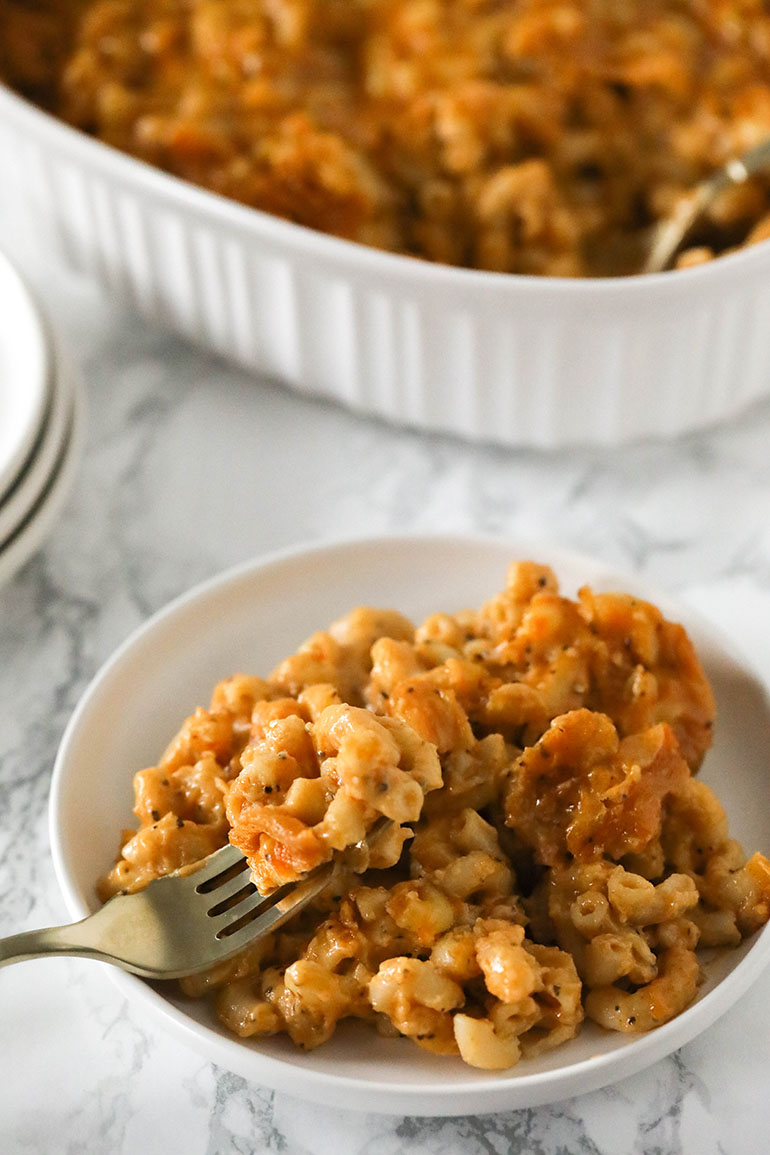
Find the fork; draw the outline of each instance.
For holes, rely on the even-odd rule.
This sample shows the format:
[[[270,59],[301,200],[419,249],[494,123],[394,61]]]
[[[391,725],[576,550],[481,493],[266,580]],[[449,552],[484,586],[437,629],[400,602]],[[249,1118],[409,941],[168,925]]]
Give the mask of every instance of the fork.
[[[233,958],[251,942],[279,928],[318,895],[331,880],[337,865],[334,860],[321,866],[296,883],[288,883],[265,897],[251,881],[247,860],[237,848],[227,844],[191,868],[155,879],[138,892],[116,895],[90,916],[71,924],[23,932],[0,940],[0,966],[48,955],[80,956],[104,961],[141,976],[154,979],[169,979],[197,973]],[[365,841],[368,846],[386,828],[379,819]]]

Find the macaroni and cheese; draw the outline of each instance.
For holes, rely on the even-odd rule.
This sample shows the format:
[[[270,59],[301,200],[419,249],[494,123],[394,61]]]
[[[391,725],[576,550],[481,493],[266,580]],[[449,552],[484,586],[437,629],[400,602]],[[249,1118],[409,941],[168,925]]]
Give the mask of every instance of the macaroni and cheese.
[[[65,120],[130,154],[236,201],[344,238],[433,261],[501,272],[577,276],[632,272],[639,268],[651,226],[666,216],[701,179],[770,134],[770,13],[759,0],[376,0],[0,0],[0,76]],[[726,193],[679,263],[694,264],[735,245],[770,236],[770,196],[760,181]]]
[[[695,998],[700,980],[699,947],[733,947],[769,920],[770,862],[761,852],[746,858],[714,793],[695,775],[712,741],[714,697],[687,633],[652,605],[631,595],[581,589],[574,600],[561,594],[552,569],[529,561],[511,565],[504,590],[476,610],[434,613],[416,627],[399,613],[361,607],[311,637],[264,678],[240,673],[216,685],[210,705],[191,714],[158,762],[135,775],[137,830],[124,832],[117,863],[99,885],[103,899],[195,862],[229,840],[244,851],[260,890],[267,892],[333,858],[340,866],[321,895],[285,927],[208,972],[181,980],[189,997],[211,996],[221,1022],[243,1039],[285,1032],[299,1047],[314,1048],[329,1038],[342,1018],[363,1018],[384,1034],[407,1036],[420,1047],[486,1069],[503,1069],[575,1037],[585,1016],[611,1031],[644,1032],[679,1014]],[[391,822],[365,854],[349,854],[385,816]]]

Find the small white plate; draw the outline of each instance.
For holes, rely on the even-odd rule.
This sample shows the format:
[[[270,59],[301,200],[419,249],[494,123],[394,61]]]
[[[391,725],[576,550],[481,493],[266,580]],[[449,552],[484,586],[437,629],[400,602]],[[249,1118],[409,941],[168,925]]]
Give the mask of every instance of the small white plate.
[[[0,499],[12,487],[39,436],[48,405],[52,366],[51,351],[42,319],[32,296],[15,268],[4,254],[0,251]]]
[[[70,430],[75,399],[75,385],[72,373],[59,371],[54,376],[51,389],[52,397],[41,431],[28,460],[13,485],[4,498],[0,500],[0,551],[37,504],[57,467]]]
[[[74,398],[70,407],[70,418],[59,456],[37,501],[21,522],[17,524],[11,535],[0,547],[0,584],[6,583],[41,546],[52,529],[70,493],[80,460],[84,433],[84,394],[72,368],[59,362],[59,373],[67,376],[68,382],[60,387]]]
[[[761,685],[694,614],[629,577],[579,556],[529,543],[457,537],[427,537],[352,542],[281,555],[227,573],[181,597],[132,636],[96,677],[67,727],[55,766],[49,814],[54,862],[70,914],[77,920],[97,908],[95,882],[113,864],[121,829],[131,824],[132,776],[138,768],[153,763],[186,716],[207,700],[216,681],[238,670],[263,674],[311,633],[359,603],[397,607],[417,621],[430,612],[476,606],[503,586],[506,567],[513,558],[533,557],[553,565],[567,594],[586,581],[598,589],[625,589],[650,598],[689,629],[715,689],[719,711],[716,741],[701,772],[726,805],[733,833],[750,849],[770,850],[770,813],[767,807],[766,758],[770,743],[770,704]],[[458,1059],[429,1055],[406,1039],[384,1039],[363,1023],[344,1023],[330,1042],[306,1054],[283,1037],[241,1042],[218,1024],[206,1003],[182,999],[169,984],[155,987],[114,968],[107,968],[138,1015],[145,1014],[213,1061],[251,1081],[329,1105],[395,1114],[454,1115],[529,1107],[587,1092],[630,1075],[685,1044],[727,1010],[770,960],[770,927],[737,948],[704,959],[705,981],[694,1004],[673,1021],[641,1037],[606,1032],[589,1022],[574,1041],[500,1074],[473,1070]]]

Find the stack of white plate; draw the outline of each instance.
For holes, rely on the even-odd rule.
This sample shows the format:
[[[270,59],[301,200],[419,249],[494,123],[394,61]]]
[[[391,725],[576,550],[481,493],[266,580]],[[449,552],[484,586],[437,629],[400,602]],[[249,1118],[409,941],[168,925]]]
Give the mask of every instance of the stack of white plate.
[[[6,581],[39,548],[65,503],[72,484],[81,447],[83,416],[83,396],[74,372],[57,349],[48,326],[26,285],[8,259],[0,252],[0,582]]]

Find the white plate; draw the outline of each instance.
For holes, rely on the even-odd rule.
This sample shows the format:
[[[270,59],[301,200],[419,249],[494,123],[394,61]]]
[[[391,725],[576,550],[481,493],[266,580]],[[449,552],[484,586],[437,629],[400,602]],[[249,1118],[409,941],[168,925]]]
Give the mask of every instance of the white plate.
[[[40,499],[58,465],[71,426],[75,395],[73,375],[68,372],[57,372],[53,378],[51,389],[51,403],[46,414],[42,429],[28,460],[10,490],[0,502],[0,551],[19,526],[25,521]]]
[[[51,368],[51,354],[41,317],[33,299],[15,268],[0,251],[0,499],[11,488],[38,438],[48,406]]]
[[[70,493],[79,463],[83,444],[85,403],[82,388],[73,374],[71,367],[60,366],[60,372],[69,374],[70,384],[63,387],[68,391],[74,389],[74,402],[71,408],[70,422],[59,457],[39,498],[27,515],[0,548],[0,584],[6,583],[41,546],[52,529]]]
[[[687,623],[714,685],[720,712],[716,743],[702,771],[727,806],[733,833],[752,849],[770,850],[770,817],[766,805],[766,753],[770,746],[770,706],[762,688],[694,615],[628,577],[573,554],[520,542],[441,537],[393,539],[346,543],[280,556],[229,572],[176,601],[131,637],[95,679],[69,723],[56,761],[50,807],[51,836],[55,866],[71,915],[78,919],[97,907],[94,884],[113,862],[121,829],[131,824],[132,774],[154,761],[195,705],[207,702],[216,681],[237,670],[264,673],[308,635],[361,602],[398,608],[419,620],[430,611],[476,606],[503,586],[506,565],[516,557],[534,556],[555,566],[567,593],[586,581],[601,589],[624,588],[654,599],[667,614]],[[343,1024],[330,1042],[309,1054],[298,1050],[285,1038],[241,1042],[218,1026],[205,1002],[182,1000],[174,991],[107,968],[138,1015],[145,1014],[214,1061],[251,1081],[330,1105],[390,1113],[457,1115],[532,1106],[596,1089],[639,1070],[689,1041],[728,1009],[770,959],[770,928],[750,940],[705,962],[707,978],[695,1003],[678,1018],[642,1038],[615,1034],[588,1023],[577,1039],[536,1060],[525,1060],[509,1072],[491,1074],[469,1068],[458,1059],[428,1055],[405,1039],[382,1039],[364,1023]]]

